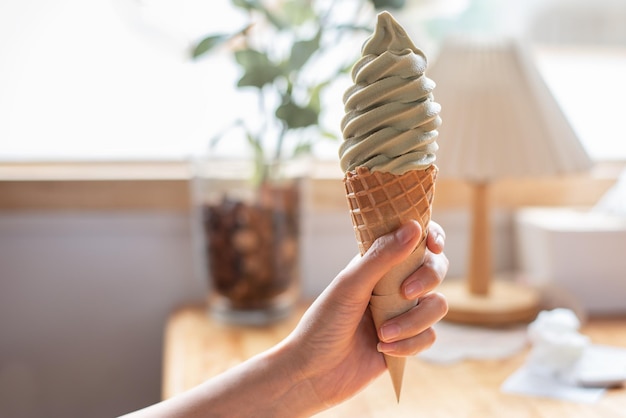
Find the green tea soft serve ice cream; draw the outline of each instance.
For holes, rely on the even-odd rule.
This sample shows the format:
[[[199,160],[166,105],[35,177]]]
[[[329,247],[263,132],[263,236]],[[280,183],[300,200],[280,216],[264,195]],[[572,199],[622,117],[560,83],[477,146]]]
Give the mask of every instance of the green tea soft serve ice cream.
[[[395,230],[404,223],[412,219],[421,223],[423,234],[419,244],[409,259],[381,279],[371,296],[370,307],[377,329],[384,322],[411,309],[417,302],[404,299],[400,287],[403,280],[423,263],[426,245],[427,226],[430,220],[437,168],[434,164],[437,145],[440,105],[434,102],[432,92],[436,84],[424,75],[427,65],[426,56],[413,43],[403,28],[388,12],[382,12],[378,16],[375,32],[363,45],[361,58],[355,64],[352,73],[353,84],[344,95],[345,114],[341,126],[344,138],[339,151],[341,167],[345,174],[344,183],[354,229],[360,252],[364,254],[378,237]],[[399,400],[401,390],[405,359],[400,357],[384,356]]]

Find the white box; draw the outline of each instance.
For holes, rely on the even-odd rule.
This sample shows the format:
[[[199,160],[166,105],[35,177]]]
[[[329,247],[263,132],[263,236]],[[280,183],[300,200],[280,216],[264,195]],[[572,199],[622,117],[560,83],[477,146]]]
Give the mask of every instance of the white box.
[[[534,284],[540,286],[554,286],[563,289],[572,296],[591,314],[610,314],[626,312],[626,218],[584,210],[569,208],[528,208],[517,211],[515,218],[515,234],[517,258],[521,272]]]

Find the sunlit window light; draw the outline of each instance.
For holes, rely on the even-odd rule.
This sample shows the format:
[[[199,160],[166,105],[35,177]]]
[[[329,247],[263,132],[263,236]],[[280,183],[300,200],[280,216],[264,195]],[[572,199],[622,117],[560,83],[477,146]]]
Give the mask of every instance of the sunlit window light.
[[[209,138],[224,127],[224,123],[243,109],[255,113],[255,102],[240,95],[233,99],[237,72],[223,56],[192,62],[188,54],[191,43],[211,31],[232,29],[243,23],[242,17],[233,11],[228,0],[183,0],[174,2],[162,0],[60,0],[56,2],[7,0],[0,3],[0,160],[179,160],[205,150]],[[622,82],[622,74],[626,73],[625,50],[598,51],[585,55],[594,59],[580,60],[579,51],[556,52],[544,49],[537,54],[539,66],[590,154],[597,159],[626,159],[626,142],[620,131],[621,116],[616,101],[626,95],[626,84]],[[342,110],[340,101],[343,91],[337,91],[335,101],[329,100],[325,120],[331,126],[338,125]],[[320,158],[336,158],[336,144],[324,144],[315,151]],[[468,2],[448,1],[453,11]]]

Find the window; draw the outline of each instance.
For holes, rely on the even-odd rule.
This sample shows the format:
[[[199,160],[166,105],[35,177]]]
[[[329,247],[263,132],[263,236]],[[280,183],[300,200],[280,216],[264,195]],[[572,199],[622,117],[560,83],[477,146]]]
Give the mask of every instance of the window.
[[[539,69],[572,126],[592,158],[599,160],[626,160],[626,130],[623,126],[623,111],[622,98],[626,96],[626,84],[623,80],[623,74],[626,74],[626,47],[595,48],[580,46],[582,47],[540,48],[536,55]]]
[[[186,53],[189,44],[208,32],[236,27],[241,16],[232,11],[228,0],[133,1],[119,0],[60,0],[53,2],[42,0],[0,2],[0,160],[119,160],[182,159],[205,148],[209,138],[223,127],[223,123],[243,107],[253,108],[256,104],[223,99],[231,96],[236,74],[226,60],[192,62]],[[626,159],[626,134],[621,126],[618,100],[626,95],[626,85],[620,75],[626,73],[626,47],[600,51],[543,49],[538,55],[540,68],[589,152],[596,159]],[[322,158],[335,158],[335,145],[317,150]],[[342,110],[340,103],[336,103],[337,109],[327,112],[339,122]]]
[[[51,2],[44,0],[27,1],[11,0],[0,3],[0,140],[0,159],[179,159],[203,146],[212,128],[221,121],[212,114],[232,111],[235,104],[215,99],[227,97],[235,74],[224,65],[219,73],[205,62],[191,62],[187,52],[190,42],[212,30],[219,30],[225,20],[238,18],[229,13],[228,0],[198,1],[160,1],[62,0]],[[217,82],[211,78],[225,78]]]

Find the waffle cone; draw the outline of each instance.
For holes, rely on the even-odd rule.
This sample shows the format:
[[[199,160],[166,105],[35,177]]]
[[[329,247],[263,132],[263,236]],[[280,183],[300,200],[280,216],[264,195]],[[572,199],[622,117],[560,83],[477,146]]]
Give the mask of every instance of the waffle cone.
[[[396,266],[382,278],[375,287],[370,302],[370,307],[375,325],[378,329],[384,322],[409,310],[415,306],[418,301],[405,299],[400,288],[403,281],[423,263],[426,247],[427,228],[431,215],[431,207],[434,195],[435,182],[438,169],[434,164],[424,170],[412,170],[402,175],[397,175],[376,171],[372,172],[366,167],[358,167],[353,171],[347,173],[344,182],[355,234],[361,255],[367,251],[377,238],[393,231],[410,220],[417,220],[422,228],[422,236],[414,252],[402,263]],[[405,362],[405,358],[384,355],[398,401],[400,395]]]

